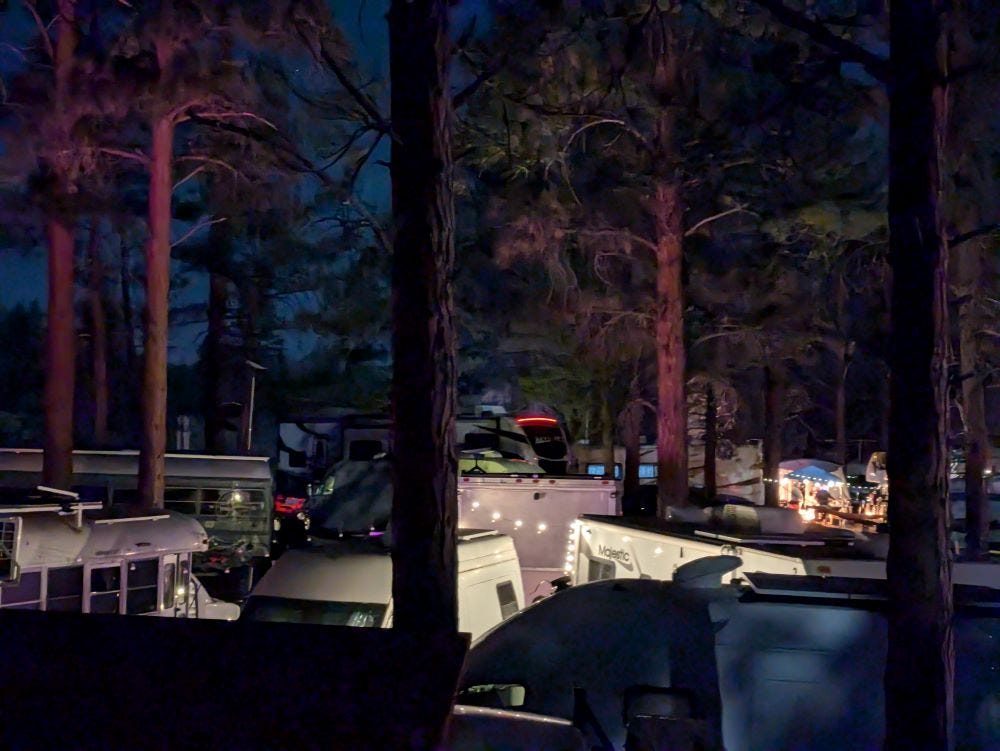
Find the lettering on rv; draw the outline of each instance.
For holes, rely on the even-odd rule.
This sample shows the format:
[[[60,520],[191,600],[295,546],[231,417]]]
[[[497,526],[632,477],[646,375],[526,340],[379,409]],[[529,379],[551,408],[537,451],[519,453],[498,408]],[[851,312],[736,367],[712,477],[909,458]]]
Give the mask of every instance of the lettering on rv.
[[[602,544],[598,546],[598,554],[603,557],[623,564],[630,568],[630,553],[623,549],[611,548]]]

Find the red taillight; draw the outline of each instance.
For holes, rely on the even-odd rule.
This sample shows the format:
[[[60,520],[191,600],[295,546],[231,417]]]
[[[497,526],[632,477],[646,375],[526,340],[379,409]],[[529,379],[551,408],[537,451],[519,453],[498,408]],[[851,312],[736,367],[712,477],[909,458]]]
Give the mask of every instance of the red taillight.
[[[557,425],[559,421],[555,418],[540,416],[525,416],[516,418],[516,423],[523,425]]]
[[[306,499],[301,497],[295,497],[280,495],[275,496],[274,508],[277,513],[288,514],[293,514],[301,511],[305,503]]]

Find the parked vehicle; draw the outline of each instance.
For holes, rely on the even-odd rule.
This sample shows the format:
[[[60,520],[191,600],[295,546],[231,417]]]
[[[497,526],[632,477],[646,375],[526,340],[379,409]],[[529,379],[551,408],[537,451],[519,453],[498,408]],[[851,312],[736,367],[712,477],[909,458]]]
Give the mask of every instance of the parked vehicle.
[[[725,575],[725,581],[745,580],[748,574],[757,573],[809,577],[840,577],[850,580],[886,580],[885,560],[889,543],[889,534],[869,534],[805,523],[795,510],[728,505],[712,509],[688,511],[685,520],[652,520],[590,515],[581,517],[575,527],[568,556],[567,573],[576,584],[607,579],[644,578],[671,580],[681,565],[697,559],[723,555],[739,556],[741,564]],[[1000,590],[1000,565],[989,562],[955,561],[952,566],[952,579],[956,585],[983,587]]]
[[[286,552],[262,578],[246,603],[242,617],[251,620],[367,627],[390,627],[392,623],[392,563],[388,547],[380,536],[332,541]],[[475,639],[524,606],[517,554],[510,537],[493,531],[460,529],[457,546],[459,629]]]
[[[212,598],[192,573],[192,557],[208,550],[208,536],[198,520],[172,512],[152,515],[114,518],[91,516],[102,508],[100,503],[81,504],[77,501],[55,503],[0,507],[0,609],[15,609],[236,620],[240,606]]]
[[[503,458],[498,452],[483,451],[465,455],[459,462],[461,474],[458,483],[458,523],[460,527],[498,530],[513,538],[522,570],[522,586],[529,600],[550,593],[552,580],[563,576],[566,559],[566,543],[572,522],[582,513],[616,514],[618,509],[614,482],[600,478],[583,476],[548,476],[535,464],[524,460]],[[379,457],[369,461],[345,461],[333,468],[307,506],[311,522],[310,533],[316,536],[337,536],[342,534],[386,530],[390,516],[392,497],[389,458]]]
[[[886,650],[886,592],[879,581],[861,600],[835,578],[749,575],[750,588],[719,584],[720,577],[740,561],[730,558],[702,559],[679,570],[675,581],[611,580],[571,587],[519,613],[474,644],[467,657],[458,702],[565,718],[585,733],[588,748],[612,751],[623,748],[694,748],[739,751],[879,749],[884,741],[883,681]],[[983,751],[1000,748],[1000,716],[992,709],[1000,703],[1000,618],[970,590],[970,599],[956,598],[955,747]]]
[[[236,456],[229,457],[186,454],[166,454],[164,509],[189,515],[198,520],[208,534],[208,549],[195,557],[194,566],[214,593],[230,599],[240,599],[250,590],[253,578],[253,566],[269,557],[273,530],[272,478],[268,459],[264,457]],[[108,507],[133,504],[137,497],[138,451],[74,451],[72,489],[84,500],[100,501]],[[0,488],[32,489],[41,482],[42,452],[37,449],[0,449]]]

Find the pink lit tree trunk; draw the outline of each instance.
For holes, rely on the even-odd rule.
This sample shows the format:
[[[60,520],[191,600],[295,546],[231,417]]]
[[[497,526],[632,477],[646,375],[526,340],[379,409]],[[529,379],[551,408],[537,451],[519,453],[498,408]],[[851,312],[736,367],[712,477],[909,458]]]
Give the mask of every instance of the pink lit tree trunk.
[[[454,260],[454,211],[452,191],[451,110],[448,69],[449,49],[447,0],[392,0],[389,15],[392,142],[391,153],[392,206],[395,231],[392,266],[393,366],[391,397],[395,431],[392,473],[394,495],[392,512],[394,627],[443,643],[457,631],[456,527],[457,519],[457,458],[455,450],[456,376],[456,342],[451,283]]]
[[[657,377],[658,512],[662,516],[668,506],[688,504],[687,421],[685,390],[685,375],[686,359],[683,334],[683,289],[682,285],[683,235],[683,210],[679,184],[664,182],[657,185],[653,206],[656,241],[656,274],[657,304],[655,325]]]
[[[175,124],[173,114],[161,117],[153,122],[148,205],[149,236],[146,248],[146,294],[144,359],[141,395],[141,423],[138,492],[139,505],[154,510],[163,506],[167,394],[167,352],[170,270],[170,234],[172,185],[172,158]]]
[[[49,486],[67,488],[71,485],[72,467],[76,337],[74,305],[75,280],[73,223],[63,212],[65,207],[57,205],[48,221],[46,232],[48,247],[48,307],[45,353],[43,482]],[[77,40],[75,28],[75,0],[60,0],[57,7],[55,58],[53,62],[55,77],[55,104],[52,116],[55,120],[64,116],[68,96],[67,87]],[[63,203],[69,192],[65,153],[69,150],[69,124],[60,122],[53,130],[59,142],[49,145],[57,152],[49,165],[54,174],[58,204]]]
[[[109,393],[107,364],[108,360],[108,339],[107,322],[103,294],[104,266],[100,253],[98,225],[96,219],[92,227],[88,250],[90,267],[88,292],[91,323],[93,396],[94,400],[94,441],[100,447],[108,444],[108,415]]]

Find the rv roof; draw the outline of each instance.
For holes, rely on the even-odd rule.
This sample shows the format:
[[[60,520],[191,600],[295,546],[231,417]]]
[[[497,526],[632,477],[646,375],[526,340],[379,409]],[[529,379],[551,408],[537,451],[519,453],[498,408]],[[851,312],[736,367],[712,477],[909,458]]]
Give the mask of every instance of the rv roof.
[[[268,457],[240,456],[215,456],[192,454],[165,454],[165,476],[170,477],[239,480],[271,480],[271,475]],[[73,451],[73,470],[75,475],[114,475],[133,476],[137,475],[138,451],[132,450],[116,451]],[[0,472],[40,473],[42,469],[42,449],[0,449]]]

